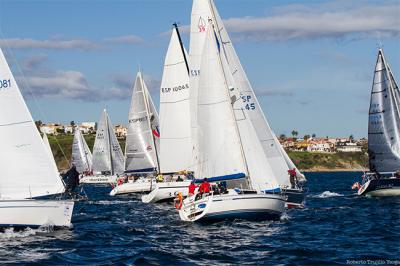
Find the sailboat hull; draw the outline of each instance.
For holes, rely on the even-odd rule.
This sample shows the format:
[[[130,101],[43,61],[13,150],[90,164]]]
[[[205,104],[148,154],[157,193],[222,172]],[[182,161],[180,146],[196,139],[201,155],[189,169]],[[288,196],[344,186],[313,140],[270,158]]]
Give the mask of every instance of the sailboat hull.
[[[400,196],[400,178],[383,178],[381,179],[373,179],[368,181],[359,189],[358,194],[358,195],[362,195],[374,197],[396,196]]]
[[[151,180],[144,179],[146,180],[139,180],[135,182],[131,183],[125,183],[117,186],[110,192],[110,196],[139,193],[146,193],[150,192],[152,188],[152,184]]]
[[[74,202],[69,200],[0,200],[0,227],[27,227],[36,228],[45,225],[49,225],[57,227],[71,227],[71,219],[73,211]]]
[[[290,209],[295,208],[303,208],[304,206],[304,191],[301,189],[287,189],[283,190],[283,192],[287,197],[286,202],[286,208]]]
[[[285,208],[285,200],[281,195],[277,194],[254,193],[252,194],[239,194],[233,190],[228,190],[228,194],[216,195],[208,196],[199,200],[195,200],[195,196],[185,199],[179,213],[181,220],[190,222],[199,221],[205,221],[210,222],[228,219],[234,219],[265,220],[275,220],[280,218]]]
[[[94,176],[83,176],[80,180],[79,182],[82,184],[108,184],[117,182],[118,176],[116,175],[110,176],[100,175],[96,175]]]
[[[156,183],[154,190],[150,192],[150,193],[143,196],[142,197],[142,202],[147,203],[152,203],[170,201],[174,199],[179,191],[184,196],[188,196],[188,188],[191,182],[192,181],[182,181],[180,182],[166,182]]]

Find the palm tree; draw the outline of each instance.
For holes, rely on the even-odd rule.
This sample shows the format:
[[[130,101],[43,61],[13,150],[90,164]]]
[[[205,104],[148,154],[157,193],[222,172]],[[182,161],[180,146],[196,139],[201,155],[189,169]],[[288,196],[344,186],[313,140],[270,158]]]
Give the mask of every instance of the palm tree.
[[[296,138],[298,134],[299,133],[295,130],[292,130],[291,135],[292,133],[293,138]]]

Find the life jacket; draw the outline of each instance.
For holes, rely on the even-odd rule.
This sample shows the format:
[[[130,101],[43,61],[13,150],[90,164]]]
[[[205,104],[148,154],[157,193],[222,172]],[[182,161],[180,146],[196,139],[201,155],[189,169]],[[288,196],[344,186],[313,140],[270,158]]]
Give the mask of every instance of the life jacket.
[[[194,194],[195,193],[195,189],[198,187],[194,184],[192,182],[189,186],[189,194]]]

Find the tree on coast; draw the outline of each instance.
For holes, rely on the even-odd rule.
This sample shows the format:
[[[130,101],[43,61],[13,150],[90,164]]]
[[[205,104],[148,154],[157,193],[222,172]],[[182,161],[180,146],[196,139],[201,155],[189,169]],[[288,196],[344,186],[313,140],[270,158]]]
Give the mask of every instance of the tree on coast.
[[[280,134],[279,138],[282,140],[286,139],[286,135],[284,134]]]
[[[303,139],[306,140],[310,139],[310,135],[309,134],[305,134],[307,135],[304,135]]]
[[[40,128],[43,124],[41,120],[37,120],[39,121],[35,121],[35,125],[36,125],[38,131],[40,132]]]
[[[296,138],[298,136],[298,132],[296,130],[292,130],[291,135],[292,133],[293,138]]]

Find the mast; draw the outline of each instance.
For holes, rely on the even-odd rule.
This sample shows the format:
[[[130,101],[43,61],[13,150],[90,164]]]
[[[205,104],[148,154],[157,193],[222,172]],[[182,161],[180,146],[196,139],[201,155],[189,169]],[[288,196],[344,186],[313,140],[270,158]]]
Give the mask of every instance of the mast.
[[[113,164],[112,151],[110,135],[108,120],[108,114],[105,108],[106,117],[105,115],[106,120],[107,136],[109,150],[109,154],[111,170],[111,175],[114,175],[114,169]]]
[[[187,59],[183,44],[178,28],[177,23],[174,23],[173,25],[176,31],[180,45],[180,46],[184,59],[188,74],[190,73],[189,65]]]
[[[157,172],[161,171],[160,170],[159,158],[158,155],[156,143],[152,129],[151,123],[149,115],[149,104],[147,96],[148,92],[147,89],[144,84],[142,74],[141,76],[141,72],[140,71],[141,78],[141,82],[143,93],[144,100],[145,104],[146,111],[148,119],[147,118],[149,129],[150,129],[151,137],[153,141],[153,146],[154,146],[157,163]]]
[[[252,188],[250,180],[248,177],[249,175],[249,171],[247,161],[245,157],[242,140],[241,137],[238,127],[235,114],[233,108],[232,104],[228,104],[230,105],[230,109],[233,119],[234,117],[235,123],[235,130],[237,135],[239,139],[240,145],[241,156],[245,166],[247,174],[247,178],[246,179],[250,186]],[[231,97],[229,93],[228,85],[228,81],[225,72],[222,62],[220,51],[218,51],[218,55],[220,66],[222,70],[226,87],[226,93],[229,100],[231,99]],[[212,26],[214,31],[215,31],[215,26],[214,28],[213,20],[210,19],[209,22]],[[216,41],[218,41],[217,38]]]

